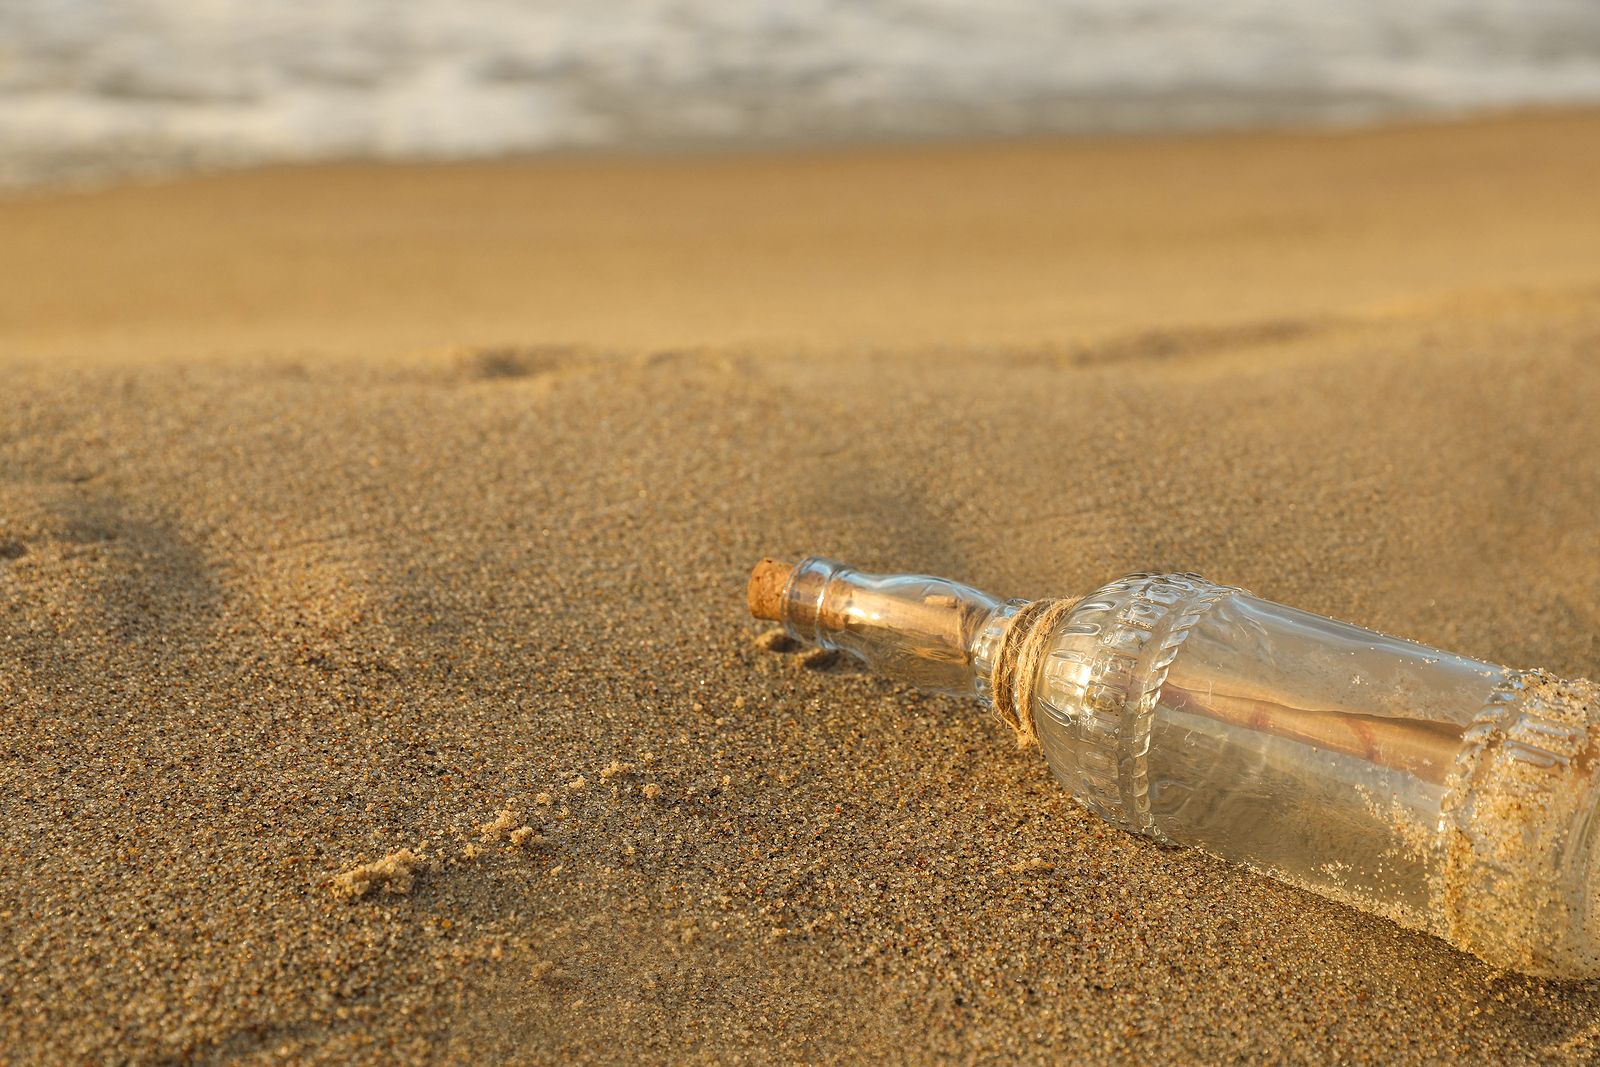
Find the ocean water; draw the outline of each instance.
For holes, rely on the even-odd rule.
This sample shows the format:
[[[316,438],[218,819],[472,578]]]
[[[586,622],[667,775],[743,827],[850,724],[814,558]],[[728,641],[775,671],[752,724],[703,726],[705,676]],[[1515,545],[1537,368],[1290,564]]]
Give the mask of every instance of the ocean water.
[[[345,157],[450,158],[557,149],[612,149],[1341,123],[1502,107],[1600,101],[1600,0],[694,0],[0,0],[0,182],[15,184],[214,166]]]

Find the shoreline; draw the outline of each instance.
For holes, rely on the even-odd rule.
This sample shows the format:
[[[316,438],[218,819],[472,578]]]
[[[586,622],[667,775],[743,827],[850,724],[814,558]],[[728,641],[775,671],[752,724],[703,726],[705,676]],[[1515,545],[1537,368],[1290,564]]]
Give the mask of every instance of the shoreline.
[[[1600,111],[1600,102],[1575,101],[1566,103],[1473,106],[1417,110],[1322,121],[1290,119],[1232,124],[1022,133],[940,133],[893,135],[872,134],[765,138],[750,135],[733,142],[708,139],[664,138],[609,145],[565,145],[464,155],[332,155],[299,159],[266,159],[179,165],[154,165],[146,169],[51,179],[0,181],[0,202],[108,192],[120,189],[156,187],[239,175],[324,169],[488,167],[596,163],[643,165],[673,162],[784,158],[947,149],[977,151],[1014,146],[1060,146],[1099,147],[1127,143],[1266,137],[1336,137],[1349,134],[1417,132],[1430,129],[1579,116]]]

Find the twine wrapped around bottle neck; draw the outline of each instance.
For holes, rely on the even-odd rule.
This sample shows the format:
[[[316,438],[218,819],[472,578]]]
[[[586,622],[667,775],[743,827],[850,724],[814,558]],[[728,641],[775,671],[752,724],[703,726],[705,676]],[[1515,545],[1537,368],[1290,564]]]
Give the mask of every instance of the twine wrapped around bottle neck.
[[[1040,672],[1041,660],[1057,627],[1071,613],[1082,597],[1036,599],[1019,609],[1012,617],[1001,642],[992,673],[992,705],[996,715],[1017,733],[1019,749],[1039,742],[1033,712],[1034,691]]]

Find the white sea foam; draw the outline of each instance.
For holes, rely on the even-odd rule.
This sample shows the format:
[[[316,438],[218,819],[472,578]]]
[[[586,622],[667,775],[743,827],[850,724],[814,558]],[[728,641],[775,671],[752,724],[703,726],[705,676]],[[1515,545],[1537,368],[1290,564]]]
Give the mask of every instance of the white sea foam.
[[[1155,129],[1352,121],[1391,115],[1600,100],[1600,3],[1592,0],[1032,0],[349,0],[316,4],[266,0],[0,0],[0,181],[21,182],[188,166],[340,157],[431,158],[568,148]]]

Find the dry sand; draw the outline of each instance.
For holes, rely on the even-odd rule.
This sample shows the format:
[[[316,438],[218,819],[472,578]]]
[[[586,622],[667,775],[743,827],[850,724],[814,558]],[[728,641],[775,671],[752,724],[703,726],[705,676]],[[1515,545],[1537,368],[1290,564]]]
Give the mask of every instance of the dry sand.
[[[1078,592],[1133,568],[1179,568],[1488,659],[1600,674],[1600,114],[1568,114],[1370,132],[805,153],[759,158],[288,169],[0,202],[0,1062],[435,1059],[650,1061],[928,1059],[1592,1063],[1600,1052],[1600,989],[1499,974],[1434,940],[1183,851],[1165,850],[1099,825],[975,709],[764,645],[744,612],[743,575],[758,557],[822,550],[870,567],[932,570],[1012,596]]]

